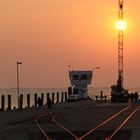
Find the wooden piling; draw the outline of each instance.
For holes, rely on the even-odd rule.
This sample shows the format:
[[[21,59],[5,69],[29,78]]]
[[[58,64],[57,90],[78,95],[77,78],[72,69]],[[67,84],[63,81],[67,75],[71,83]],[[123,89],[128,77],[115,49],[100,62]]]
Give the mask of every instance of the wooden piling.
[[[27,94],[27,108],[30,108],[30,94]]]
[[[105,94],[104,99],[105,97],[105,102],[107,100],[107,96]]]
[[[103,99],[103,93],[104,92],[100,91],[100,96],[101,102]]]
[[[34,96],[34,105],[36,108],[37,104],[37,93],[35,93]]]
[[[8,105],[7,110],[11,110],[11,95],[8,95]]]
[[[14,106],[13,109],[14,111],[16,108],[16,106]]]
[[[65,92],[65,103],[67,100],[67,92]]]
[[[1,110],[4,111],[5,107],[5,96],[3,94],[1,97]]]
[[[44,93],[41,93],[41,97],[42,105],[44,105]]]
[[[63,103],[64,99],[64,92],[62,92],[61,95],[61,103]]]
[[[56,103],[59,103],[59,92],[57,92],[57,99]]]
[[[55,93],[53,91],[52,96],[52,103],[54,103],[54,99]]]
[[[72,87],[68,87],[68,95],[71,95],[72,93]]]
[[[47,93],[47,96],[46,102],[49,102],[47,100],[50,96],[50,93]]]
[[[20,103],[19,109],[20,108],[21,110],[23,107],[23,94],[21,94],[19,99]]]

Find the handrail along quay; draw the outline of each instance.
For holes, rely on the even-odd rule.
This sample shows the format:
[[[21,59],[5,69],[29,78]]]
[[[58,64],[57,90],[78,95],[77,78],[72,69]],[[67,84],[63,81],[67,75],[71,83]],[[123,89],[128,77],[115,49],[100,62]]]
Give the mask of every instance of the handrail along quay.
[[[136,112],[140,109],[140,105],[136,104],[132,104],[130,105],[113,115],[95,127],[90,130],[84,135],[79,138],[79,140],[84,140],[88,139],[86,140],[92,139],[90,140],[98,139],[111,140],[113,138],[117,137],[116,133],[117,134],[121,129],[122,131],[122,129],[130,119],[130,117],[131,119],[133,115],[134,116]],[[100,135],[96,133],[100,132],[98,131],[103,131],[100,134]]]

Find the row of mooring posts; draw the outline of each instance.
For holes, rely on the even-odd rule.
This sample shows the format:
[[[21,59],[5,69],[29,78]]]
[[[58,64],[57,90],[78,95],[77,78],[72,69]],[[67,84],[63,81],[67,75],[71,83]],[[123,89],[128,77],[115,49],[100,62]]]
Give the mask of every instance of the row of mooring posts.
[[[103,91],[100,91],[100,96],[96,95],[95,97],[97,102],[100,101],[106,101],[107,100],[107,96],[105,95],[103,95]]]
[[[62,103],[67,101],[68,93],[66,92],[60,92],[62,93],[58,92],[54,92],[52,93],[47,93],[46,96],[47,94],[46,98],[46,102],[44,101],[44,97],[45,93],[41,93],[41,95],[39,96],[36,92],[34,95],[33,103],[31,106],[31,95],[29,94],[26,95],[27,104],[25,105],[24,106],[27,106],[25,108],[30,108],[34,106],[35,107],[39,106],[38,105],[38,98],[40,97],[42,102],[42,105],[45,105],[47,103],[47,99],[49,96],[53,104],[54,103]],[[12,96],[10,95],[7,96],[7,109],[5,107],[6,105],[5,98],[6,100],[5,95],[1,95],[1,106],[0,110],[2,111],[6,110],[12,110]],[[24,108],[23,106],[23,94],[20,94],[19,99],[19,109],[23,109]],[[13,107],[14,109],[17,107]]]

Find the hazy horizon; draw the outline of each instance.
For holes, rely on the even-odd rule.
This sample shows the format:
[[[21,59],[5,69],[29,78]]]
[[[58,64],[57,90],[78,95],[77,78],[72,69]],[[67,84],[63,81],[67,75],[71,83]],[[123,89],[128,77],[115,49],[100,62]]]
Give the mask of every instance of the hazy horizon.
[[[117,46],[118,36],[117,31],[115,28],[115,22],[118,16],[118,1],[107,0],[103,1],[91,0],[41,0],[26,0],[22,1],[20,0],[4,1],[0,0],[0,68],[0,88],[16,87],[16,62],[22,60],[23,64],[19,66],[20,76],[20,87],[66,87],[69,85],[68,70],[68,65],[71,65],[71,68],[75,70],[79,69],[90,70],[99,65],[100,69],[94,71],[92,83],[92,87],[109,87],[113,84],[116,84],[117,78],[117,59],[118,55]],[[140,80],[139,73],[140,69],[139,60],[139,29],[140,22],[139,17],[139,9],[140,1],[135,0],[131,1],[124,1],[124,18],[126,19],[128,26],[124,34],[124,87],[140,87]]]

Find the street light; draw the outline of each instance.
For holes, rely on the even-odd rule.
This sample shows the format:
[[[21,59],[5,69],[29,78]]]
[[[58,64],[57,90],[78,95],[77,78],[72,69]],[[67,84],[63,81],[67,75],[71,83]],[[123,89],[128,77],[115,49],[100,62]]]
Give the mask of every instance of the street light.
[[[20,107],[19,100],[19,69],[18,65],[23,63],[20,61],[19,63],[17,60],[17,95],[18,105],[18,109]]]
[[[101,67],[95,67],[91,70],[94,71],[95,69],[99,69]]]
[[[95,71],[93,70],[100,69],[100,67],[94,67],[92,70],[93,73]]]

